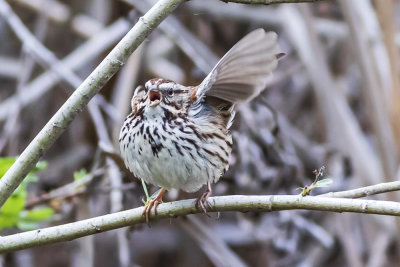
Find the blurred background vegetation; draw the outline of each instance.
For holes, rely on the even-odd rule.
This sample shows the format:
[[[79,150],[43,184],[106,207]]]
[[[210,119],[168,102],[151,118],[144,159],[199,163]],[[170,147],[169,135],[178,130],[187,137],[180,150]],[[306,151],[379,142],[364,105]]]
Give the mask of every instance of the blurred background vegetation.
[[[192,0],[179,7],[136,51],[123,69],[103,88],[97,101],[104,124],[95,123],[87,110],[80,114],[0,211],[0,236],[35,228],[61,224],[141,206],[144,193],[140,183],[125,168],[118,153],[118,134],[124,118],[130,112],[130,99],[136,86],[154,77],[164,77],[186,85],[197,85],[221,56],[242,37],[252,30],[261,27],[278,33],[280,46],[286,54],[265,91],[251,103],[240,106],[233,128],[234,148],[229,171],[213,188],[215,196],[235,194],[251,195],[272,194],[300,194],[297,188],[311,183],[314,179],[313,171],[325,165],[325,176],[333,179],[333,184],[324,191],[318,188],[313,194],[359,187],[399,179],[398,156],[400,145],[399,22],[400,6],[398,1],[349,0],[267,6],[249,6],[213,0]],[[283,211],[271,213],[227,213],[191,216],[151,223],[151,228],[145,225],[111,231],[68,242],[0,255],[0,266],[283,266],[398,266],[400,246],[400,221],[391,217],[304,211]],[[68,67],[84,79],[151,5],[151,0],[70,0],[14,0],[8,2],[30,31]],[[15,36],[4,19],[0,17],[0,157],[0,177],[10,165],[69,96],[74,88],[62,80],[55,71]],[[164,201],[197,197],[201,192],[191,194],[170,190]],[[398,200],[398,194],[393,193],[378,199]]]

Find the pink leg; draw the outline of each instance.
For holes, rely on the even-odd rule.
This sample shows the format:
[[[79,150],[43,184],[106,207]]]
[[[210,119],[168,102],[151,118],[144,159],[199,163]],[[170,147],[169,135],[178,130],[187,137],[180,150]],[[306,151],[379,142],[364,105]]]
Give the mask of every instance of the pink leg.
[[[206,190],[198,199],[197,197],[196,203],[196,207],[198,207],[200,206],[204,212],[205,213],[207,213],[207,209],[206,206],[208,206],[209,208],[208,197],[210,197],[212,193],[212,191],[211,187],[210,182],[207,182],[206,186]]]
[[[154,207],[154,211],[155,215],[157,215],[157,211],[156,209],[159,203],[162,202],[162,197],[166,190],[164,189],[166,188],[162,188],[156,197],[156,198],[152,200],[146,205],[142,214],[143,215],[146,217],[146,221],[148,224],[149,220],[149,214],[151,210],[152,207]]]

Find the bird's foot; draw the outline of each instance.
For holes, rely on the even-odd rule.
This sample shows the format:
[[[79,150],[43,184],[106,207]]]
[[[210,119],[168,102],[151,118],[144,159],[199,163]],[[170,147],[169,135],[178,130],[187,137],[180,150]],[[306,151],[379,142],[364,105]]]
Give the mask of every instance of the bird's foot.
[[[161,188],[157,191],[150,197],[144,202],[145,206],[142,216],[145,216],[146,218],[146,223],[150,222],[149,221],[149,215],[151,211],[151,208],[154,207],[154,211],[155,215],[157,215],[157,211],[156,209],[158,205],[158,204],[162,203],[162,197],[166,190],[164,189],[166,188]]]
[[[210,205],[208,201],[208,196],[209,198],[212,194],[211,186],[209,182],[207,182],[207,187],[205,192],[199,197],[196,200],[195,206],[198,208],[199,207],[201,207],[205,214],[207,214],[207,207],[210,207]]]

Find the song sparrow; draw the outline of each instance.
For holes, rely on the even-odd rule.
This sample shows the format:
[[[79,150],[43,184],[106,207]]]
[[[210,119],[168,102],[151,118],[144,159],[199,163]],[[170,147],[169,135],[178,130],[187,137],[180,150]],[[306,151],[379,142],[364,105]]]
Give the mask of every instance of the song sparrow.
[[[229,131],[235,113],[234,108],[235,103],[250,101],[263,90],[272,71],[276,68],[278,59],[285,54],[280,53],[276,40],[278,36],[273,32],[266,32],[262,29],[257,29],[246,36],[230,49],[227,53],[217,64],[199,86],[184,86],[165,79],[154,79],[147,81],[144,87],[140,86],[136,88],[131,102],[132,112],[127,116],[120,133],[120,150],[127,168],[137,177],[151,184],[162,187],[157,196],[147,204],[143,213],[147,221],[150,210],[154,205],[154,212],[166,189],[181,189],[187,192],[194,192],[198,190],[206,183],[207,191],[198,198],[196,204],[206,211],[207,198],[211,193],[210,182],[217,182],[229,167],[228,161],[232,150],[232,137]]]

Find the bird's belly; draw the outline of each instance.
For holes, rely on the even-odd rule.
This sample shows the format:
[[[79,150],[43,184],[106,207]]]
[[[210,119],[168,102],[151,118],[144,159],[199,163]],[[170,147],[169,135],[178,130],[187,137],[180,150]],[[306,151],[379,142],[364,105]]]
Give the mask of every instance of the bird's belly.
[[[207,182],[216,182],[227,168],[227,163],[230,152],[230,147],[226,147],[225,159],[222,162],[217,158],[210,157],[210,155],[204,151],[210,151],[216,145],[211,142],[199,139],[192,131],[194,127],[173,127],[152,121],[151,123],[144,121],[142,127],[141,123],[132,130],[127,133],[131,135],[130,142],[121,141],[120,146],[126,166],[130,169],[135,176],[142,179],[148,183],[169,189],[173,188],[177,189],[181,189],[188,192],[194,192],[198,190]],[[224,145],[227,146],[226,142],[221,142],[220,146]],[[124,135],[123,130],[120,135]]]
[[[207,166],[203,164],[195,164],[193,159],[185,153],[182,156],[174,147],[170,148],[165,147],[158,152],[157,155],[154,155],[150,146],[147,144],[143,147],[147,152],[145,157],[138,157],[137,160],[139,165],[143,164],[146,168],[140,168],[138,176],[147,182],[155,185],[169,189],[173,188],[180,189],[189,192],[197,191],[202,185],[206,183],[208,179],[206,173]]]

